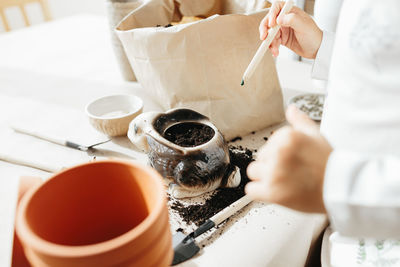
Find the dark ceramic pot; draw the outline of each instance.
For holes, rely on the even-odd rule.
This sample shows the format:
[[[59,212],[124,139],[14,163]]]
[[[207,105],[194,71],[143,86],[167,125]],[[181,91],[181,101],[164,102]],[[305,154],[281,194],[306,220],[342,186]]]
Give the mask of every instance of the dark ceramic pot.
[[[199,113],[189,109],[174,109],[163,113],[149,112],[141,114],[132,121],[129,128],[128,136],[132,143],[139,149],[147,153],[151,164],[161,175],[172,181],[171,186],[171,195],[176,198],[193,197],[214,190],[219,187],[235,187],[239,185],[240,181],[240,173],[237,167],[230,164],[229,151],[223,136],[211,121],[205,116]],[[192,128],[202,129],[206,131],[209,136],[203,143],[192,146],[187,146],[179,145],[174,142],[167,139],[169,132],[173,132],[177,129],[183,130],[187,130],[189,135]]]

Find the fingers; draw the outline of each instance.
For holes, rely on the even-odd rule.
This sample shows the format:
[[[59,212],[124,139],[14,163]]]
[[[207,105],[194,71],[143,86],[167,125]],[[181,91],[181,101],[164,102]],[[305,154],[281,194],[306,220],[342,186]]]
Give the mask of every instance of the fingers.
[[[245,188],[245,192],[254,199],[268,201],[269,197],[269,190],[268,190],[270,182],[268,178],[272,177],[270,169],[270,165],[265,163],[266,162],[255,161],[248,166],[247,171],[248,176],[252,181],[247,184]]]
[[[263,162],[259,162],[255,161],[250,164],[247,169],[247,174],[249,178],[249,179],[257,181],[261,180],[261,179],[267,175],[268,175],[269,171],[268,165]]]
[[[269,12],[268,15],[268,27],[270,28],[275,26],[276,24],[276,19],[278,16],[285,3],[286,2],[280,1],[275,1],[271,7]]]
[[[279,55],[279,48],[281,44],[281,32],[280,30],[272,42],[270,46],[270,50],[273,56],[276,57]]]
[[[278,25],[279,25],[292,28],[296,31],[297,31],[303,27],[305,22],[304,23],[303,15],[304,11],[301,10],[297,7],[293,7],[290,13],[284,14],[279,15],[276,21]]]
[[[266,183],[262,182],[249,182],[245,187],[245,193],[251,197],[253,199],[265,201],[268,201],[269,199],[269,193],[268,186]]]
[[[286,46],[288,43],[288,42],[290,35],[290,28],[286,27],[281,27],[280,32],[281,30],[281,44]]]
[[[287,139],[289,134],[292,130],[292,126],[284,126],[274,132],[269,138],[268,142],[259,149],[257,155],[257,161],[262,161],[271,163],[272,162],[276,160],[276,155],[280,153],[280,149],[282,149],[282,144],[287,145]]]
[[[299,23],[302,10],[296,7],[292,7],[291,11],[291,16],[287,16],[280,13],[285,3],[286,2],[280,1],[275,1],[270,9],[269,13],[265,16],[261,22],[259,27],[260,39],[263,40],[268,36],[268,30],[273,27],[280,23],[278,22],[284,23],[290,27],[294,26],[299,27]],[[279,32],[273,41],[270,46],[270,50],[273,56],[277,57],[279,54],[279,45],[287,43],[289,29],[286,29],[285,36],[281,30]],[[284,36],[285,40],[281,40]]]
[[[264,40],[267,36],[268,32],[268,15],[266,15],[261,22],[259,26],[260,40]]]
[[[280,10],[284,7],[284,2],[280,1],[275,1],[277,2],[274,2],[270,9],[268,13],[263,19],[261,22],[259,27],[260,39],[263,40],[267,37],[268,33],[268,29],[276,25],[276,19],[279,14]]]
[[[309,135],[314,135],[319,133],[319,129],[316,123],[309,118],[306,114],[301,111],[294,105],[290,105],[286,111],[286,115],[287,121],[291,124],[294,129]]]

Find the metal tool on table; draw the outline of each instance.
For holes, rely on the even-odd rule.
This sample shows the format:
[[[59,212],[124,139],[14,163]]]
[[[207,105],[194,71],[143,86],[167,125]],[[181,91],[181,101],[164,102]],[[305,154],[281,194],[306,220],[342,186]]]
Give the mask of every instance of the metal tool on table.
[[[28,135],[47,141],[60,145],[68,147],[82,151],[87,152],[89,156],[95,158],[97,150],[94,147],[99,145],[110,141],[111,139],[95,143],[89,146],[79,144],[60,138],[37,132],[27,129],[13,125],[11,128],[16,132]],[[8,162],[13,164],[25,166],[41,170],[48,172],[53,173],[57,172],[61,170],[66,167],[57,167],[23,158],[8,155],[0,153],[0,160]],[[106,152],[109,150],[105,150],[97,154],[105,154],[102,152]],[[127,155],[117,152],[111,152],[118,155],[118,153],[127,156]]]
[[[79,144],[60,138],[51,136],[41,133],[31,131],[27,129],[15,126],[10,127],[16,132],[28,135],[47,141],[60,145],[68,147],[79,150],[85,152],[92,157],[111,157],[131,159],[136,159],[136,158],[126,154],[116,151],[108,149],[101,148],[101,149],[95,147],[108,142],[111,141],[111,137],[103,141],[97,142],[88,146],[83,145]]]
[[[42,133],[37,132],[29,130],[29,129],[19,127],[19,126],[12,125],[11,128],[15,131],[24,134],[28,135],[41,139],[57,144],[75,149],[77,149],[83,151],[87,151],[94,147],[105,143],[110,141],[112,139],[108,139],[104,141],[98,142],[89,146],[87,146],[79,144],[60,138]]]
[[[281,27],[279,24],[268,30],[268,34],[265,40],[263,41],[262,42],[244,73],[243,77],[242,78],[241,85],[242,87],[253,74],[258,65],[274,39],[276,35],[279,31]],[[293,6],[293,1],[291,0],[287,0],[280,13],[277,18],[278,18],[282,15],[286,14],[290,11]]]
[[[230,205],[218,213],[213,216],[200,226],[194,231],[187,235],[181,232],[177,232],[173,237],[174,258],[173,259],[172,265],[176,265],[189,259],[196,255],[200,251],[200,247],[195,243],[195,238],[201,235],[211,229],[220,224],[247,205],[253,200],[248,196],[246,195],[241,198]]]

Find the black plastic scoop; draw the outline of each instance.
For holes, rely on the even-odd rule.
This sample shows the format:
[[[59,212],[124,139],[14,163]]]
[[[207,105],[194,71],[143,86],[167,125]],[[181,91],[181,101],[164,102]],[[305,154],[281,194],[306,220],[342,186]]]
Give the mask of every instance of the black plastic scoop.
[[[212,217],[200,226],[194,231],[187,235],[181,232],[177,232],[173,237],[174,258],[173,259],[172,265],[178,264],[192,258],[194,256],[200,251],[200,247],[196,244],[195,239],[197,237],[216,226],[217,226],[224,221],[247,205],[253,200],[246,195],[241,198],[230,205]]]

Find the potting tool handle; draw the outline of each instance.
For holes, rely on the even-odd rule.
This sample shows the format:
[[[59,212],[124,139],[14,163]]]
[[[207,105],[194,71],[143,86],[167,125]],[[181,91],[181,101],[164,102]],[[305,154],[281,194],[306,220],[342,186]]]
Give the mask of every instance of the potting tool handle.
[[[56,137],[37,132],[24,128],[18,126],[12,125],[11,128],[15,131],[24,134],[28,135],[44,140],[57,144],[84,151],[86,151],[89,149],[86,147],[69,141]]]
[[[61,145],[65,145],[66,141],[59,138],[58,138],[41,133],[36,132],[19,126],[13,125],[11,125],[11,128],[15,131],[24,134],[28,135],[41,139],[54,143]]]
[[[241,198],[230,205],[209,219],[212,221],[217,225],[218,225],[237,212],[250,203],[253,200],[247,195],[246,195]]]
[[[61,168],[59,169],[52,166],[39,163],[24,159],[11,156],[3,154],[0,153],[0,160],[8,162],[13,164],[25,166],[41,170],[48,172],[53,173],[57,172],[61,170]]]
[[[275,25],[275,26],[269,29],[268,32],[267,38],[263,41],[262,42],[256,53],[248,66],[243,76],[243,80],[245,81],[250,77],[252,76],[257,67],[261,60],[262,60],[263,56],[268,49],[275,37],[281,27],[280,25]],[[291,0],[287,0],[285,4],[277,18],[278,19],[281,15],[285,15],[286,14],[290,11],[293,6],[293,1]]]
[[[251,202],[253,200],[248,196],[246,195],[241,198],[224,209],[209,219],[201,225],[194,231],[187,236],[187,238],[195,238],[209,230],[218,225],[234,214],[241,209]]]
[[[194,231],[190,234],[188,235],[192,237],[190,238],[195,238],[209,230],[216,226],[215,222],[214,222],[210,219],[209,219],[201,225]]]

